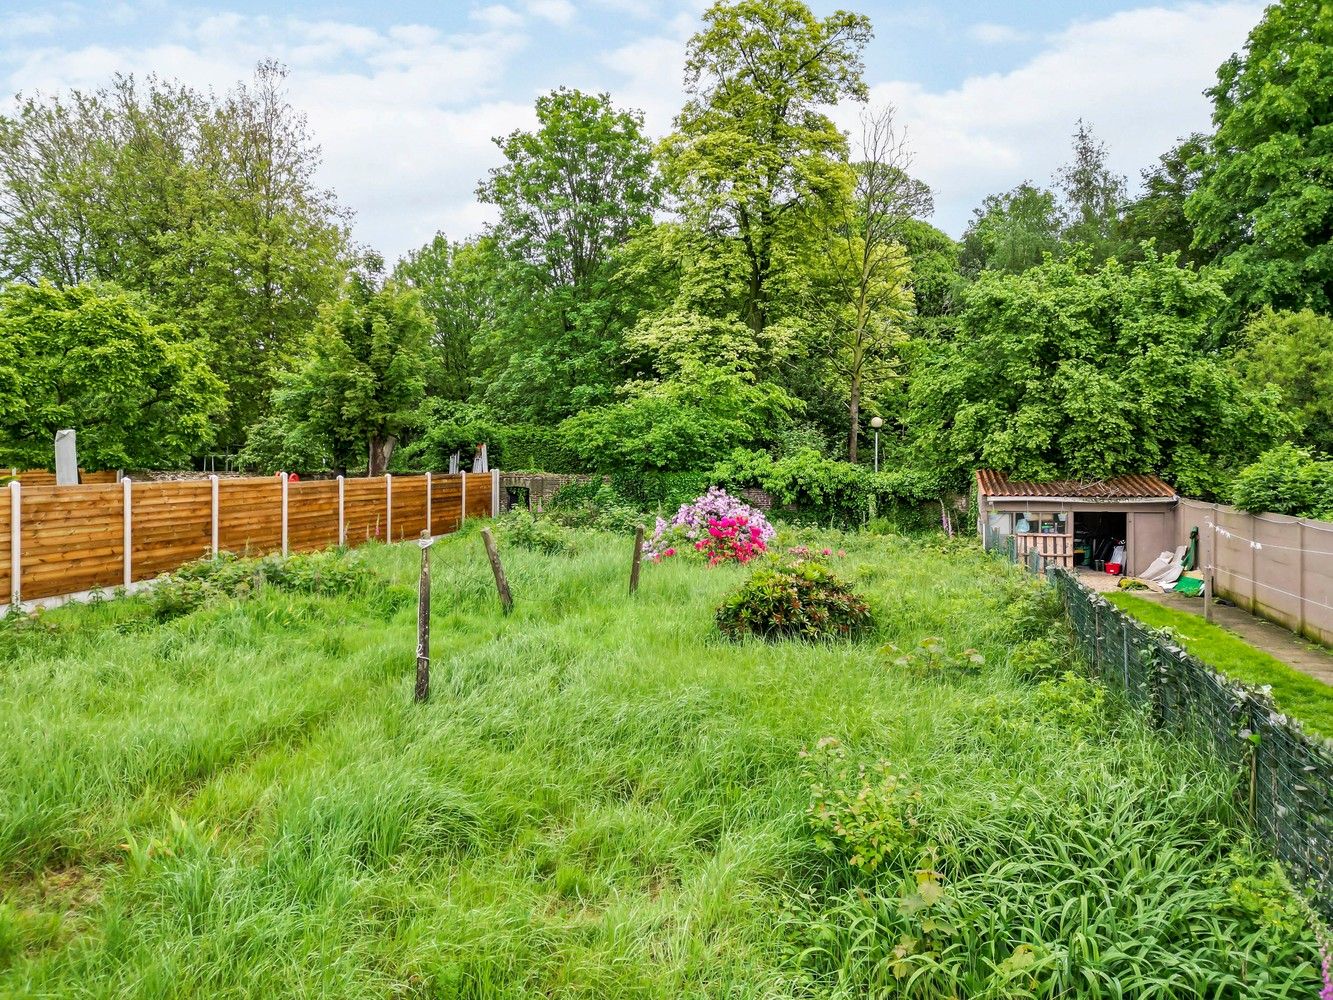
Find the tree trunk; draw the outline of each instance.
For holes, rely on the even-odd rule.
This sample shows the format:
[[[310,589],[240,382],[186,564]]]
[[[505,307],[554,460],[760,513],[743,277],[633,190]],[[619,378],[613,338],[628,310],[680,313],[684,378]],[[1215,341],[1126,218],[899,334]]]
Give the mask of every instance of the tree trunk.
[[[848,451],[849,461],[854,464],[858,461],[859,423],[860,396],[861,392],[859,371],[852,376],[850,391],[850,421],[848,445]]]
[[[368,475],[372,477],[384,475],[386,471],[397,442],[396,436],[392,435],[379,436],[375,435],[370,438],[369,446]]]

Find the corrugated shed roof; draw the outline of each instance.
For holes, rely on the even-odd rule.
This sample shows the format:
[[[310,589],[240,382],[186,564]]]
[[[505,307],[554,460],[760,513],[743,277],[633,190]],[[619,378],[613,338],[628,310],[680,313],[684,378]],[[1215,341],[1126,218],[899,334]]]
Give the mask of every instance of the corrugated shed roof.
[[[1005,474],[992,470],[978,470],[976,474],[980,494],[993,497],[1074,498],[1092,500],[1129,500],[1151,498],[1174,498],[1176,494],[1172,487],[1155,475],[1125,475],[1102,480],[1083,481],[1061,480],[1041,483],[1035,482],[1012,481]]]

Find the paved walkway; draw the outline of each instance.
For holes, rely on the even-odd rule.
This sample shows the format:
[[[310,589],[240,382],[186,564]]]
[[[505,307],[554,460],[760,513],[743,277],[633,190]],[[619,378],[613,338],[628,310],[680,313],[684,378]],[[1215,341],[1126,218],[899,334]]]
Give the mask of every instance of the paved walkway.
[[[1244,639],[1250,645],[1327,684],[1333,685],[1333,655],[1282,627],[1257,617],[1238,607],[1214,604],[1212,623]],[[1159,593],[1149,590],[1134,590],[1132,595],[1181,611],[1203,617],[1204,607],[1202,598],[1191,598],[1171,593]]]

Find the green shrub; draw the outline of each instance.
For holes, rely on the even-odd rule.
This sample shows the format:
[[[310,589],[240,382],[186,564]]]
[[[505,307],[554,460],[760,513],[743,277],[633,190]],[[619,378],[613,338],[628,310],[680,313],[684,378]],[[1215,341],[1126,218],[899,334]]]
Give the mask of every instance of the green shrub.
[[[904,651],[890,644],[882,650],[891,657],[891,664],[897,669],[921,679],[944,679],[977,673],[984,664],[984,657],[975,649],[969,648],[959,653],[951,652],[943,640],[936,637],[926,637],[919,642],[917,648]]]
[[[1070,652],[1051,636],[1043,636],[1037,638],[1022,640],[1011,647],[1008,659],[1008,665],[1020,678],[1030,681],[1038,681],[1056,676],[1067,666]]]
[[[192,612],[217,600],[247,597],[264,587],[315,596],[331,596],[348,593],[366,593],[379,579],[358,554],[347,550],[335,549],[318,553],[242,558],[228,552],[190,562],[158,580],[148,597],[153,617],[162,622]]]
[[[550,518],[567,527],[593,529],[620,532],[631,531],[644,520],[642,513],[630,503],[610,484],[600,479],[594,479],[586,482],[569,484],[558,491],[547,506],[546,512]]]
[[[1258,513],[1266,512],[1312,518],[1333,519],[1333,461],[1317,458],[1311,452],[1288,443],[1267,451],[1255,462],[1240,471],[1232,486],[1230,500],[1241,510]]]
[[[510,544],[533,551],[553,555],[573,556],[577,547],[572,533],[564,526],[549,518],[537,519],[527,510],[516,510],[500,519],[497,526],[504,540]]]
[[[737,592],[725,600],[715,613],[718,627],[725,636],[735,639],[750,635],[766,639],[797,638],[807,640],[845,639],[867,630],[873,623],[872,615],[864,599],[829,569],[818,562],[798,560],[758,569]]]
[[[824,457],[814,449],[806,448],[777,459],[765,452],[736,449],[710,471],[709,481],[732,490],[758,486],[771,494],[776,505],[790,511],[795,518],[833,525],[864,525],[873,517],[891,518],[894,531],[918,530],[938,523],[938,510],[923,511],[923,504],[935,504],[941,488],[937,477],[926,471],[908,468],[875,473],[867,467]]]
[[[814,748],[800,752],[811,780],[811,802],[806,813],[816,846],[825,853],[860,871],[872,872],[899,855],[915,851],[918,839],[920,792],[882,760],[869,767],[862,763],[854,766],[848,761],[845,749],[836,738],[821,738]]]

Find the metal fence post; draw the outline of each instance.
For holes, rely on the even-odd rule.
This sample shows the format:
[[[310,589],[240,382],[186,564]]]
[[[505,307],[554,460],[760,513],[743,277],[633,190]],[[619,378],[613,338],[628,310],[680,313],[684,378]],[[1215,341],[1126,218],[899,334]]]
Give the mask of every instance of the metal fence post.
[[[129,476],[122,479],[123,507],[123,584],[127,589],[132,581],[132,484]]]
[[[21,549],[21,483],[16,479],[9,483],[11,511],[10,567],[11,577],[11,605],[18,607],[21,603],[21,574],[22,570]]]
[[[393,542],[392,514],[392,475],[386,472],[385,475],[386,497],[386,542]]]
[[[215,559],[219,552],[219,478],[215,474],[209,476],[211,491],[211,549],[212,555]]]
[[[337,476],[338,492],[338,542],[339,546],[345,546],[345,479],[343,475]]]

